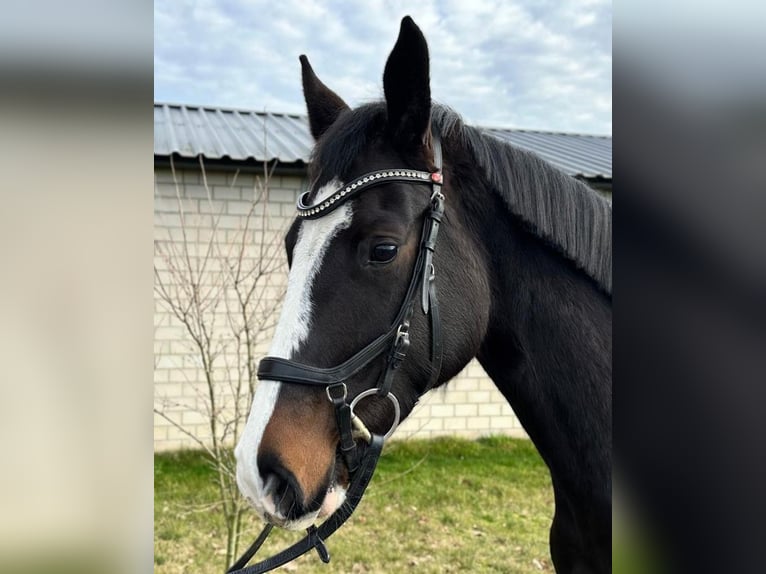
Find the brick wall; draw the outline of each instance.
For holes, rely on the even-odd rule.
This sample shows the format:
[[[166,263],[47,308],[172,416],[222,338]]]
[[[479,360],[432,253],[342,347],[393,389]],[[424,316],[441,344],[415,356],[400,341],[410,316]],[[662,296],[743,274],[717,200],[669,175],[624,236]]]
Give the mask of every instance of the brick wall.
[[[294,215],[294,204],[305,183],[300,176],[275,176],[269,180],[269,200],[260,204],[248,218],[254,199],[263,189],[263,178],[258,175],[208,170],[204,179],[200,169],[176,169],[175,180],[170,168],[155,169],[155,266],[157,277],[167,288],[173,288],[175,276],[171,268],[176,257],[191,263],[193,270],[204,261],[211,237],[216,237],[215,248],[230,255],[242,244],[243,233],[247,233],[243,260],[249,269],[254,268],[262,254],[268,270],[257,291],[264,308],[277,309],[286,279],[282,241],[284,231]],[[154,372],[155,406],[164,416],[155,413],[154,440],[156,451],[198,446],[184,431],[208,441],[210,436],[206,414],[209,404],[204,368],[187,329],[155,292],[155,368]],[[490,434],[526,435],[509,406],[477,363],[473,360],[452,382],[427,394],[395,434],[396,438],[425,438],[443,435],[474,437]],[[236,293],[223,288],[220,302],[208,312],[219,345],[213,360],[216,390],[223,399],[215,406],[231,414],[234,408],[228,386],[237,382],[246,370],[238,360],[237,341],[223,341],[231,333],[228,309],[236,308]],[[222,277],[223,259],[209,257],[199,276],[212,278],[201,282],[203,292],[216,289],[216,277]],[[268,349],[273,325],[267,323],[259,334],[256,350],[261,357]],[[180,248],[185,234],[189,257]],[[169,422],[168,417],[183,429]]]

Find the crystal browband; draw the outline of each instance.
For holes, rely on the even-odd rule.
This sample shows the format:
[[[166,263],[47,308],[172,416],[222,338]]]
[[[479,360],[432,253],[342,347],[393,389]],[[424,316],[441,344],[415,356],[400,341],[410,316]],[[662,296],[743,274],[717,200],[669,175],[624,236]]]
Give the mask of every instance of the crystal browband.
[[[370,186],[380,184],[382,180],[419,183],[430,182],[442,184],[442,175],[438,172],[429,172],[414,170],[400,170],[382,170],[369,173],[364,175],[336,191],[333,195],[315,205],[311,205],[307,203],[311,191],[304,192],[300,197],[297,204],[297,216],[306,219],[314,219],[325,215]]]

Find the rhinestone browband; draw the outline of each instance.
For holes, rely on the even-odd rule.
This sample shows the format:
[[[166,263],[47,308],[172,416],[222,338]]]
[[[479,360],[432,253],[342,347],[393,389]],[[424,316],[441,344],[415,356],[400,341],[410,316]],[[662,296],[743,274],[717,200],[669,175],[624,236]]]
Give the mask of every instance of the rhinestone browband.
[[[381,183],[395,181],[425,184],[442,184],[442,176],[440,172],[429,172],[414,170],[382,170],[368,173],[364,175],[338,190],[331,197],[313,206],[307,203],[311,191],[304,192],[300,197],[297,203],[297,216],[306,219],[315,219],[323,216],[332,211],[346,201],[357,195],[362,191],[370,187]]]

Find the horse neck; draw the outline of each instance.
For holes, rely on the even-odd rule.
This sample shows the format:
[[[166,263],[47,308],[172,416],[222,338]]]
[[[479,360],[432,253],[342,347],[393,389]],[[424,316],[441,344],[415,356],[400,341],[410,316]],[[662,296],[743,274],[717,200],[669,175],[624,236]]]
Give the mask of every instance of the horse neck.
[[[479,361],[509,402],[551,470],[555,481],[577,481],[590,477],[598,485],[607,484],[611,449],[611,301],[593,281],[517,220],[494,191],[484,189],[482,194],[471,193],[481,199],[472,211],[472,217],[484,220],[474,227],[482,230],[492,289],[489,329],[478,354]],[[591,468],[591,472],[583,472],[583,466]]]

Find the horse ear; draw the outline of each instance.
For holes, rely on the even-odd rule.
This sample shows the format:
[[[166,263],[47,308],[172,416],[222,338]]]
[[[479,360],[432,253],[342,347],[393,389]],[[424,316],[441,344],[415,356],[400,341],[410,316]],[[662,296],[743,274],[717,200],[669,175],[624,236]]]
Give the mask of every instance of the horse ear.
[[[383,79],[388,118],[388,128],[395,145],[401,148],[408,149],[426,144],[429,140],[429,133],[431,105],[429,70],[429,56],[427,43],[420,29],[409,16],[405,16],[402,21],[398,38],[385,66]]]
[[[324,132],[331,126],[342,112],[349,109],[348,105],[334,92],[317,78],[305,54],[299,57],[302,69],[302,78],[304,97],[306,102],[311,133],[315,140],[319,139]]]

